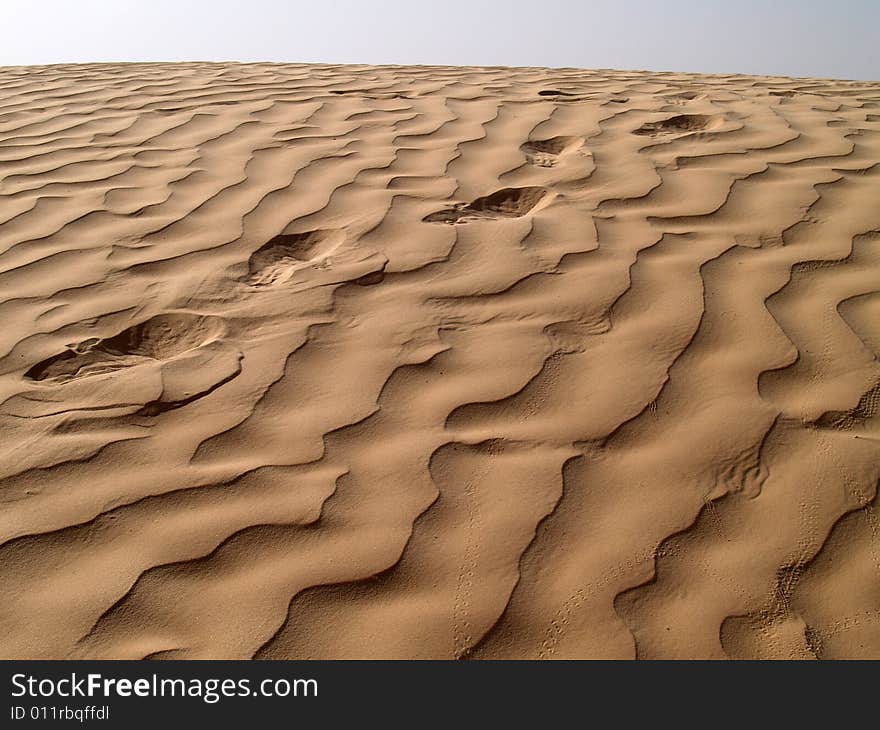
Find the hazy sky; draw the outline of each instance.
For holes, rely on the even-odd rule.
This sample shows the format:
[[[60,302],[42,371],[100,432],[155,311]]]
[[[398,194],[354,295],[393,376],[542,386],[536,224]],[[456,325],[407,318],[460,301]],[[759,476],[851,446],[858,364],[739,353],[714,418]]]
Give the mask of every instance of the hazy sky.
[[[880,80],[880,0],[582,0],[373,0],[17,0],[3,0],[3,17],[0,26],[0,65],[98,61],[217,60],[479,65],[530,65],[833,77]]]

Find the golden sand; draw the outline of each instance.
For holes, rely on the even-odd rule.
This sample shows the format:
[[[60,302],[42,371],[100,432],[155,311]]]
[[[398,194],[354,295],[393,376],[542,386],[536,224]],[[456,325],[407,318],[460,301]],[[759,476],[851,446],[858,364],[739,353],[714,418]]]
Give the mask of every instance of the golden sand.
[[[0,657],[5,658],[880,658],[880,541],[876,498],[880,461],[880,83],[615,71],[192,63],[0,68]]]

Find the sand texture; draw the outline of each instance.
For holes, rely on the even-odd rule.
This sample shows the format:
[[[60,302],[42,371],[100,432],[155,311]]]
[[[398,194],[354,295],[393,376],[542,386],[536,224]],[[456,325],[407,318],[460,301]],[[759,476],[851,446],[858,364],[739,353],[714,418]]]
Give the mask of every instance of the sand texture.
[[[880,658],[880,112],[880,83],[582,70],[191,63],[0,68],[0,658]]]

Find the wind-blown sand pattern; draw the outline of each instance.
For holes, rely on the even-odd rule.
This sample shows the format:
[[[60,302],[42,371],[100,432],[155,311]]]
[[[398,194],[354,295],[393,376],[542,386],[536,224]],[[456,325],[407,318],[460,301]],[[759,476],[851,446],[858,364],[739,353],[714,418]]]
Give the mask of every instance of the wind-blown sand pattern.
[[[0,656],[7,658],[880,658],[880,544],[877,496],[880,456],[880,84],[802,79],[574,70],[195,64],[61,66],[0,69],[0,501]]]

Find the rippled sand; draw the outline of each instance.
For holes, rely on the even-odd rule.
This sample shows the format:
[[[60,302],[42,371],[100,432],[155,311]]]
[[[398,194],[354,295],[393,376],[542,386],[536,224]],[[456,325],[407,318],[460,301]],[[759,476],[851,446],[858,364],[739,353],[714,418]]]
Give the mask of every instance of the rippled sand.
[[[610,71],[193,63],[0,68],[0,656],[40,658],[880,658],[880,541],[876,499],[880,462],[880,83]]]

